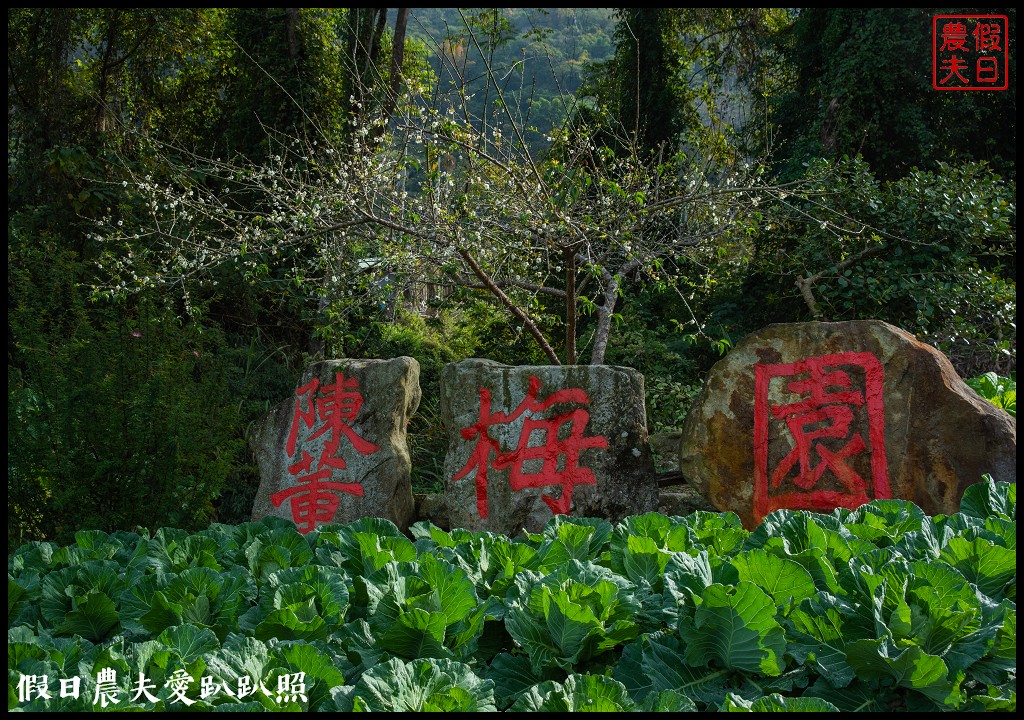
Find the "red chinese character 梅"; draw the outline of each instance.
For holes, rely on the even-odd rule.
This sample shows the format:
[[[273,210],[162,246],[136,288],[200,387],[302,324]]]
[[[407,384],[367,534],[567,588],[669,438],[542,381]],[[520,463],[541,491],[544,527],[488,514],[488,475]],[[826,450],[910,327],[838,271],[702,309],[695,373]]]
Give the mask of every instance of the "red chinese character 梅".
[[[510,469],[509,481],[513,490],[559,486],[563,489],[558,499],[542,494],[542,499],[555,514],[569,514],[573,488],[579,485],[597,484],[593,471],[579,465],[581,453],[588,449],[607,448],[607,440],[602,436],[584,436],[590,415],[586,409],[575,408],[546,419],[526,417],[515,450],[503,454],[498,442],[489,433],[489,428],[514,422],[526,413],[539,414],[560,403],[587,405],[590,401],[586,392],[579,388],[558,390],[543,400],[537,400],[542,381],[531,375],[526,397],[511,413],[491,412],[492,395],[488,389],[480,388],[480,417],[475,424],[462,430],[461,435],[467,440],[476,439],[476,444],[465,465],[453,477],[453,482],[462,479],[475,469],[478,514],[485,520],[488,516],[487,489],[489,468]],[[535,472],[525,472],[525,464],[531,461],[540,468]],[[531,437],[543,436],[542,445],[530,445]],[[563,440],[559,436],[563,427],[569,428]]]

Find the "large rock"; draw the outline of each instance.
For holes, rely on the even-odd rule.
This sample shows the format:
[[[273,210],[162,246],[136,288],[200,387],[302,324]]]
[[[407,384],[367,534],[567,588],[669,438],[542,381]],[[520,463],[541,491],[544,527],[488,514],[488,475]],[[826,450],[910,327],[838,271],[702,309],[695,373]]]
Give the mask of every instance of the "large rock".
[[[411,485],[411,464],[406,442],[407,423],[420,404],[419,365],[414,358],[401,357],[390,360],[330,360],[308,366],[294,394],[262,417],[250,436],[250,444],[257,457],[261,479],[253,510],[253,521],[272,514],[295,522],[302,534],[326,522],[344,524],[363,517],[386,517],[404,530],[414,519],[414,500]]]
[[[451,526],[516,535],[521,529],[537,533],[555,513],[617,520],[631,514],[654,511],[659,495],[647,436],[643,376],[632,368],[605,366],[508,366],[487,360],[473,359],[447,365],[441,376],[441,412],[450,442],[445,462],[444,512]]]
[[[1016,441],[1015,418],[978,396],[962,381],[944,354],[899,329],[877,320],[830,323],[775,324],[749,335],[710,371],[704,389],[684,421],[679,468],[686,479],[721,511],[735,511],[749,529],[776,508],[801,508],[827,512],[837,507],[854,507],[877,498],[909,499],[930,514],[957,512],[965,488],[989,473],[997,481],[1015,482]]]

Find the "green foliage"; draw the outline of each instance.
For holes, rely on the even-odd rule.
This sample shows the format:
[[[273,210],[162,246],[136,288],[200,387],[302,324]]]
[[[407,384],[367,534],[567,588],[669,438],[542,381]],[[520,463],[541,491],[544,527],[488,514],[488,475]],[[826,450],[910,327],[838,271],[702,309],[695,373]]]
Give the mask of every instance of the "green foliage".
[[[888,500],[826,514],[781,509],[749,533],[733,514],[699,513],[680,518],[648,513],[613,524],[596,518],[554,517],[540,533],[516,539],[484,532],[443,531],[424,521],[412,527],[413,542],[388,521],[371,518],[301,534],[279,517],[233,526],[218,524],[194,534],[165,528],[154,532],[79,532],[71,546],[34,542],[19,546],[8,559],[9,710],[90,710],[100,670],[113,668],[117,709],[164,710],[182,706],[168,685],[183,672],[191,710],[421,711],[800,711],[1013,709],[1016,689],[1016,626],[1015,485],[987,480],[966,489],[959,514],[930,517],[908,501]],[[82,678],[81,696],[19,699],[20,677]],[[155,701],[131,692],[141,671],[154,685]],[[238,695],[243,684],[256,690],[249,698]]]
[[[879,178],[890,180],[905,176],[915,168],[938,172],[941,164],[986,161],[1001,174],[1015,178],[1015,137],[1016,111],[1014,83],[1003,92],[936,92],[932,86],[932,17],[950,11],[937,8],[821,8],[801,8],[791,25],[775,35],[774,44],[791,68],[787,82],[771,95],[769,104],[778,146],[775,158],[785,179],[802,175],[803,164],[815,158],[837,159],[861,153]],[[1015,72],[1015,38],[1007,38],[1011,78]],[[1009,16],[1010,27],[1015,27],[1015,7],[990,11]],[[985,132],[977,133],[966,129],[983,127]]]
[[[980,376],[966,379],[965,382],[980,395],[997,407],[1002,408],[1015,417],[1016,413],[1015,382],[1015,372],[1011,372],[1009,377],[1003,377],[993,372],[989,372]]]
[[[231,55],[231,79],[227,86],[224,100],[226,152],[230,155],[238,153],[254,160],[267,157],[275,150],[267,129],[297,137],[336,138],[342,131],[350,109],[343,85],[348,74],[343,69],[344,58],[337,47],[348,18],[346,13],[331,9],[238,8],[228,13],[227,32],[234,42]]]
[[[462,291],[426,302],[397,290],[403,281],[438,284],[462,270],[452,264],[453,245],[489,232],[477,258],[554,341],[564,340],[565,305],[514,281],[561,282],[563,249],[579,249],[568,230],[583,227],[598,256],[622,259],[618,289],[646,288],[617,314],[607,361],[636,366],[646,375],[650,424],[655,431],[678,428],[706,369],[737,336],[767,322],[810,317],[792,286],[793,279],[823,272],[813,291],[829,318],[880,317],[905,327],[948,353],[962,374],[1011,373],[1015,362],[1015,87],[1004,93],[936,93],[927,87],[929,50],[916,47],[923,9],[622,9],[617,37],[609,9],[478,9],[461,15],[457,9],[413,9],[403,70],[406,84],[431,110],[452,101],[467,114],[428,141],[430,152],[395,145],[389,195],[373,209],[393,208],[392,225],[415,229],[439,213],[438,252],[420,263],[412,234],[374,229],[350,244],[333,227],[368,176],[334,187],[327,153],[350,154],[352,137],[389,102],[390,30],[381,9],[16,8],[9,11],[9,543],[35,538],[68,541],[79,526],[112,530],[156,523],[198,529],[211,518],[237,522],[249,517],[258,472],[241,445],[245,427],[291,391],[301,364],[312,356],[413,357],[421,362],[424,399],[409,428],[416,490],[438,490],[446,446],[434,392],[442,364],[471,356],[529,365],[548,361],[505,310]],[[862,154],[816,195],[787,197],[783,214],[704,200],[722,175],[701,176],[697,202],[684,210],[670,197],[709,157],[726,167],[747,144],[739,136],[750,87],[781,126],[781,172],[801,177],[812,158]],[[159,614],[191,619],[224,642],[218,595],[160,587]],[[530,561],[522,545],[487,550],[500,567],[474,570],[467,556],[449,556],[480,588],[503,587]],[[77,587],[71,625],[103,637],[114,597],[85,590]],[[637,164],[613,153],[639,128],[647,151],[665,143],[690,154],[690,162]],[[580,268],[579,338],[588,338],[600,309],[599,268]],[[546,160],[521,164],[511,183],[464,152],[466,141],[511,163],[545,154],[551,136],[560,138]],[[172,215],[151,215],[136,193],[176,169],[186,178],[180,196],[148,197]],[[629,577],[654,582],[667,550],[636,539]],[[127,290],[154,283],[157,251],[178,248],[169,290],[122,299]],[[274,544],[247,560],[262,579],[302,554]],[[288,160],[241,168],[288,192],[264,196],[257,180],[222,163],[235,154],[264,160],[279,152]],[[594,121],[579,136],[606,145],[569,154],[565,117]],[[362,266],[386,251],[410,274],[382,277]],[[86,302],[86,293],[114,278],[119,302]],[[201,203],[215,198],[226,214],[192,223]],[[316,596],[274,601],[297,618]],[[635,242],[654,238],[667,258],[651,262]],[[104,242],[91,232],[101,216],[123,242]],[[341,299],[362,290],[374,303],[355,313]],[[1015,394],[977,386],[1015,413]],[[832,577],[813,560],[800,558],[817,583]],[[885,250],[834,272],[835,266],[883,244]],[[436,639],[438,620],[408,626]],[[457,633],[496,621],[473,615]],[[432,201],[416,203],[431,182],[442,188]],[[1009,702],[994,684],[985,707]],[[100,620],[86,630],[79,617],[94,611]],[[484,185],[457,192],[475,172]],[[149,235],[155,217],[168,237]],[[485,64],[500,70],[489,85]],[[571,96],[589,71],[582,96]]]
[[[375,712],[477,712],[494,711],[493,682],[478,678],[467,665],[443,659],[407,662],[394,658],[381,665],[368,670],[355,685],[338,688],[325,710]]]
[[[539,158],[550,145],[544,138],[562,125],[573,106],[573,97],[581,83],[589,63],[604,61],[613,53],[614,19],[610,8],[497,8],[460,10],[453,8],[411,8],[408,35],[430,48],[440,48],[442,52],[431,52],[429,62],[439,90],[460,86],[467,100],[467,112],[482,123],[500,122],[507,112],[520,120],[526,136],[526,145],[532,155]],[[485,63],[496,69],[502,69],[500,82],[504,94],[499,99],[489,83]],[[478,51],[468,31],[469,27],[473,30]]]
[[[686,308],[679,308],[671,301],[675,293],[658,293],[650,288],[638,294],[638,299],[624,304],[619,331],[610,339],[606,362],[613,365],[625,365],[636,369],[644,375],[646,409],[649,433],[673,432],[680,429],[690,407],[700,391],[703,373],[711,366],[689,339],[682,336],[676,316],[683,317]]]
[[[581,111],[588,120],[600,128],[598,142],[620,153],[662,154],[667,157],[679,151],[727,165],[738,161],[744,126],[744,92],[761,83],[751,73],[766,38],[789,16],[786,10],[754,8],[633,8],[616,9],[615,55],[607,61],[592,64],[580,93],[587,101]]]
[[[236,432],[237,410],[228,394],[220,341],[212,330],[200,335],[194,328],[183,332],[172,315],[143,301],[134,312],[121,311],[119,318],[104,318],[94,326],[79,315],[59,333],[45,325],[52,298],[23,298],[11,315],[21,363],[9,371],[9,506],[13,512],[9,530],[17,541],[34,537],[67,540],[78,528],[127,529],[156,520],[164,524],[191,529],[203,526],[213,513],[211,501],[218,496],[242,447]]]
[[[912,332],[945,352],[963,376],[976,375],[981,369],[1000,368],[1014,363],[1015,282],[1012,269],[1015,255],[1015,183],[1004,180],[982,164],[943,165],[935,172],[914,170],[899,180],[880,183],[861,158],[817,166],[834,170],[804,197],[785,197],[782,212],[766,217],[755,238],[756,252],[750,266],[745,303],[753,329],[769,322],[810,318],[809,308],[798,305],[798,294],[792,283],[799,278],[815,278],[812,291],[823,320],[881,319]]]

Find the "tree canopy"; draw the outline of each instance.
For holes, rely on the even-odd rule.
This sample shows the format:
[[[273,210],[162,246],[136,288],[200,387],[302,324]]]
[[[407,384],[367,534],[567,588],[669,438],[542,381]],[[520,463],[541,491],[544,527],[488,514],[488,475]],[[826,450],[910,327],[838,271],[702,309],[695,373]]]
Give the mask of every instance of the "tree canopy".
[[[1015,86],[1001,92],[937,92],[930,85],[932,9],[435,9],[17,8],[9,10],[9,530],[16,538],[65,537],[77,527],[126,528],[152,517],[184,527],[248,516],[256,470],[243,442],[246,426],[286,393],[312,358],[412,355],[421,361],[425,389],[435,382],[444,363],[474,355],[518,364],[622,363],[645,372],[652,428],[677,428],[706,369],[740,337],[768,322],[881,317],[947,351],[962,373],[1015,370]],[[445,444],[428,394],[411,428],[416,482],[436,485]],[[1015,36],[1007,37],[1011,77],[1015,72]]]

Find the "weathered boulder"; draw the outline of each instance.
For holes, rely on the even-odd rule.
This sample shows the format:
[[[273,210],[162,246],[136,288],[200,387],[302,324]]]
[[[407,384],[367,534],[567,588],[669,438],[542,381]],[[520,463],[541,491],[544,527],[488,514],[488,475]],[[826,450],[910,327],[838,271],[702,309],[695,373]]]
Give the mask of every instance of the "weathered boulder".
[[[904,331],[878,320],[854,322],[775,324],[749,335],[711,369],[703,390],[684,421],[679,467],[686,480],[722,511],[735,511],[749,529],[777,508],[800,508],[828,512],[837,507],[854,507],[879,497],[911,500],[929,514],[957,512],[965,488],[990,473],[996,481],[1015,482],[1016,440],[1015,418],[981,398],[962,381],[944,354]]]
[[[407,423],[420,404],[419,365],[414,358],[401,357],[389,360],[342,359],[319,362],[307,367],[293,396],[281,402],[258,421],[248,440],[258,459],[261,481],[253,507],[253,521],[272,514],[295,522],[303,534],[327,522],[343,524],[364,517],[387,518],[404,530],[414,519],[414,500],[411,485],[411,463],[406,441]]]
[[[643,376],[632,368],[605,366],[508,366],[487,360],[473,359],[447,365],[441,375],[441,411],[449,441],[445,464],[444,510],[451,527],[515,534],[522,529],[538,533],[554,514],[613,519],[655,510],[658,498],[653,462],[647,436]]]

